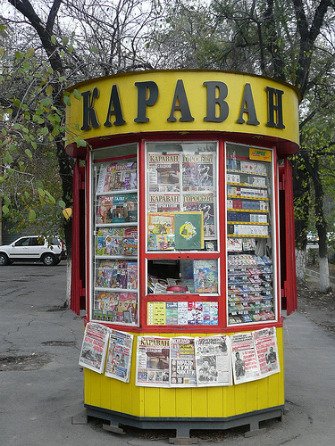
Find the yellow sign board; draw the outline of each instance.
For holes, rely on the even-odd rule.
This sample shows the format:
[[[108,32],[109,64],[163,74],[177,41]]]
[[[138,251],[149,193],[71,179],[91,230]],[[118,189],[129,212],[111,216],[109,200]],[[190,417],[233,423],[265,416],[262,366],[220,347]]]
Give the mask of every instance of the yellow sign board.
[[[252,160],[262,161],[267,162],[271,162],[272,160],[272,151],[267,149],[255,148],[249,148],[249,159]]]

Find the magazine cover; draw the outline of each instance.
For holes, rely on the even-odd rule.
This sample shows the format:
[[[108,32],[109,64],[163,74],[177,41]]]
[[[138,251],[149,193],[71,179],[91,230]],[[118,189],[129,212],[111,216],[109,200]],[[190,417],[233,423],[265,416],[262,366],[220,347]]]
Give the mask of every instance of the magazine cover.
[[[204,248],[203,212],[180,212],[175,214],[175,250],[200,250]]]
[[[217,260],[194,260],[193,264],[194,266],[194,270],[193,274],[194,278],[194,289],[195,293],[204,294],[214,294],[218,293],[218,264]]]
[[[155,387],[169,387],[169,370],[170,348],[170,339],[168,338],[151,336],[139,336],[137,339],[137,350],[136,373],[136,386]]]
[[[216,336],[195,338],[196,373],[198,386],[227,386],[232,385],[231,349],[230,344],[230,337],[223,335]]]
[[[80,366],[87,368],[101,374],[103,373],[108,341],[109,332],[108,328],[102,325],[95,323],[89,322],[86,326],[80,354],[79,363]]]
[[[170,340],[171,355],[170,358],[170,375],[171,387],[194,387],[197,383],[196,379],[195,358],[195,351],[194,338],[184,337],[175,337]]]
[[[183,199],[182,210],[185,212],[203,212],[204,236],[205,239],[215,239],[216,237],[215,205],[215,198],[213,193],[194,193],[190,194],[188,193],[183,195]]]
[[[138,298],[137,293],[127,292],[107,292],[101,291],[96,293],[94,298],[93,317],[94,319],[107,321],[118,324],[137,326],[138,324]]]
[[[148,250],[174,250],[174,214],[168,213],[148,213]]]
[[[260,378],[260,372],[252,333],[236,334],[231,336],[232,358],[232,363],[234,383],[238,384],[256,380]]]
[[[97,194],[121,190],[133,190],[137,189],[137,164],[135,161],[119,160],[120,161],[109,163],[103,163],[100,167],[98,178],[97,187]]]
[[[101,260],[97,261],[96,274],[96,278],[95,283],[96,287],[118,289],[122,290],[137,289],[137,262],[132,262],[124,260]]]
[[[268,328],[262,329],[253,332],[254,342],[260,370],[261,377],[265,377],[280,372],[280,369],[277,344],[276,331],[275,327]]]
[[[112,196],[99,196],[96,203],[96,224],[107,224],[112,222],[111,211],[111,210],[113,206],[113,200]]]
[[[96,255],[101,256],[137,256],[137,251],[138,246],[137,227],[132,227],[122,228],[116,227],[118,228],[99,228],[96,235]]]
[[[182,159],[182,185],[183,191],[208,191],[214,189],[214,167],[215,153],[204,153],[202,154],[183,154]]]
[[[110,329],[109,340],[109,344],[107,352],[107,357],[105,371],[105,375],[112,378],[125,382],[129,382],[130,374],[132,353],[133,335],[128,333],[123,332],[112,329]]]
[[[180,155],[171,153],[148,153],[148,188],[150,192],[180,192]]]
[[[137,194],[135,193],[123,194],[119,194],[113,195],[112,200],[112,206],[109,211],[111,215],[110,218],[112,223],[133,222],[137,222]]]

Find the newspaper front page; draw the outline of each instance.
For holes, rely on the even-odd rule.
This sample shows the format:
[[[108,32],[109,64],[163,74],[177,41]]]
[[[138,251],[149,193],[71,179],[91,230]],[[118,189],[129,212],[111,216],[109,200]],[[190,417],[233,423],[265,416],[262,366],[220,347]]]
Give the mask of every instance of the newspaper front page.
[[[125,382],[129,382],[130,374],[132,352],[133,336],[131,334],[112,329],[111,328],[109,338],[109,345],[107,353],[107,358],[105,371],[105,375],[112,378]]]
[[[171,387],[194,387],[197,383],[196,379],[195,358],[195,339],[187,337],[175,337],[177,338],[171,338],[170,376]]]
[[[262,378],[280,372],[280,367],[279,363],[277,342],[276,335],[276,331],[275,327],[271,327],[255,331],[253,334],[256,352],[260,369],[260,373]]]
[[[260,373],[259,368],[258,361],[255,349],[253,335],[252,333],[239,333],[231,336],[232,356],[232,360],[234,383],[238,384],[256,380],[260,378]]]
[[[79,361],[79,365],[94,371],[101,374],[103,373],[104,366],[108,342],[109,330],[108,328],[100,324],[89,322],[86,326]]]
[[[139,336],[137,340],[137,352],[136,375],[136,386],[157,387],[169,387],[169,371],[170,349],[170,338],[145,336]]]
[[[228,336],[220,335],[222,336],[201,337],[195,339],[196,374],[198,386],[227,386],[232,385],[232,377],[231,354],[230,340]]]

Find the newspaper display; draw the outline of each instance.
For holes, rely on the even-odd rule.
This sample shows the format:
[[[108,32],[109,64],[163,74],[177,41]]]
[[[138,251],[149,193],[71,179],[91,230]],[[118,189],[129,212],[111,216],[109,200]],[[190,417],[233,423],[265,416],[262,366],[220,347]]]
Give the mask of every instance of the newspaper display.
[[[170,342],[170,338],[145,336],[139,336],[137,340],[137,351],[136,374],[136,386],[155,387],[169,387],[169,382]]]
[[[261,378],[254,342],[253,333],[240,333],[231,336],[232,356],[232,360],[234,383],[238,384],[256,380]]]
[[[187,337],[175,337],[177,338],[171,338],[170,377],[171,387],[193,387],[197,385],[196,377],[195,358],[195,339]]]
[[[260,370],[261,378],[280,372],[280,367],[278,357],[278,350],[276,336],[276,331],[275,327],[258,330],[253,332],[254,342]]]
[[[199,154],[183,154],[182,159],[182,163],[183,191],[206,191],[214,189],[214,167],[215,153],[201,153]]]
[[[232,385],[232,376],[231,355],[230,340],[228,336],[222,335],[220,336],[205,337],[195,338],[195,345],[196,368],[197,386],[227,386]]]
[[[109,338],[109,344],[106,363],[105,374],[108,377],[116,379],[125,382],[129,382],[131,363],[132,351],[133,335],[123,332],[112,329],[111,328]]]
[[[102,325],[95,323],[90,322],[86,325],[79,361],[79,365],[101,374],[103,373],[104,366],[108,342],[108,338],[109,332],[108,328]]]
[[[150,152],[148,155],[148,187],[150,192],[180,192],[180,155],[177,153],[160,153]]]
[[[158,213],[171,212],[180,212],[180,197],[179,193],[175,194],[176,193],[151,193],[148,198],[148,212]]]

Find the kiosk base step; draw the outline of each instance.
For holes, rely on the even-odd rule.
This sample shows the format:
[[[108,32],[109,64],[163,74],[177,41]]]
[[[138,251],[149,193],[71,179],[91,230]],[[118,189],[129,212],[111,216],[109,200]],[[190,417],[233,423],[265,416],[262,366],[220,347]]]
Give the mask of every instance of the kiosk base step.
[[[191,437],[191,430],[226,430],[232,428],[244,426],[249,426],[249,431],[245,433],[246,437],[254,436],[264,431],[259,426],[260,422],[272,419],[278,419],[281,421],[284,409],[284,405],[231,417],[221,418],[180,418],[174,417],[168,418],[150,417],[138,417],[88,405],[85,405],[88,417],[98,418],[107,422],[102,427],[111,432],[118,434],[125,434],[123,427],[129,426],[146,430],[176,430],[176,436],[169,439],[169,443],[173,444],[184,445],[195,444],[199,442],[198,438]]]

